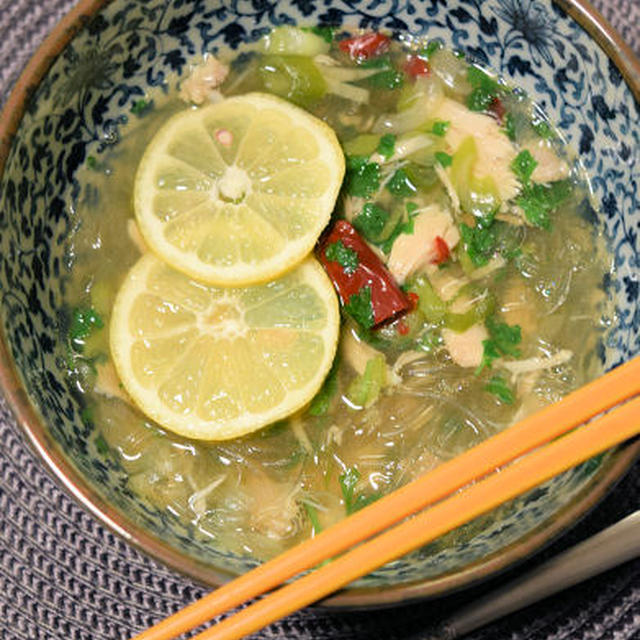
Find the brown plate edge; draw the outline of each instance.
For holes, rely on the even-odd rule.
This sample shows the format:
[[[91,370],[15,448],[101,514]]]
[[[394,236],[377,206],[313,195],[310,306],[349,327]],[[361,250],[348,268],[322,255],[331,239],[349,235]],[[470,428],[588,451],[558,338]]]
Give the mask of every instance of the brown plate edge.
[[[189,578],[193,578],[208,586],[216,586],[231,579],[232,575],[185,556],[148,533],[114,509],[97,494],[63,455],[44,427],[43,421],[25,392],[3,336],[0,342],[0,387],[17,422],[28,437],[28,441],[39,457],[43,459],[59,483],[90,512],[130,544]],[[613,459],[607,471],[585,498],[563,510],[553,523],[543,526],[520,543],[462,571],[424,582],[380,589],[355,589],[341,592],[323,601],[322,606],[334,608],[358,608],[389,605],[444,594],[486,578],[509,565],[527,557],[573,524],[600,501],[640,454],[640,441],[613,452]],[[37,50],[18,78],[0,115],[0,175],[4,167],[15,135],[32,94],[57,57],[98,11],[112,0],[81,0],[61,20]],[[598,11],[582,0],[553,0],[589,33],[618,67],[638,102],[640,102],[640,63],[631,50]]]

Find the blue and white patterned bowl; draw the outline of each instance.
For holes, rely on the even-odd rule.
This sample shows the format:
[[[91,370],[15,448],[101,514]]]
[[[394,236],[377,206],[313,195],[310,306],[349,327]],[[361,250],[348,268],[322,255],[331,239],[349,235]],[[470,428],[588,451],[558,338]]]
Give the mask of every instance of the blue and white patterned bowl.
[[[75,227],[74,211],[80,188],[76,174],[89,156],[97,157],[119,142],[122,128],[134,115],[133,105],[151,88],[164,86],[168,78],[185,70],[190,60],[223,45],[235,48],[281,23],[342,25],[436,37],[501,73],[509,83],[522,87],[543,107],[575,150],[590,176],[617,265],[617,278],[609,284],[617,306],[617,323],[600,354],[607,369],[637,354],[640,349],[640,312],[638,305],[640,273],[640,194],[640,65],[616,37],[606,30],[592,10],[578,0],[366,0],[137,0],[82,0],[49,37],[18,82],[0,121],[2,175],[0,185],[0,309],[4,341],[0,346],[0,382],[30,440],[63,483],[100,518],[145,551],[211,585],[254,565],[254,560],[220,552],[165,512],[158,512],[126,488],[116,463],[106,461],[93,446],[93,426],[81,419],[81,406],[66,384],[59,312],[74,256],[67,250]],[[476,580],[527,555],[578,519],[626,469],[639,449],[636,445],[597,458],[465,527],[454,539],[448,535],[414,554],[382,568],[328,602],[337,605],[369,605],[440,593]]]

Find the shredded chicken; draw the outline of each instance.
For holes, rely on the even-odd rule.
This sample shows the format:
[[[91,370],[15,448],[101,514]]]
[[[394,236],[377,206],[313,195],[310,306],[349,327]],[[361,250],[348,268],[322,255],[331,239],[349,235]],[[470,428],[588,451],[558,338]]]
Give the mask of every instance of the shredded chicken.
[[[451,122],[444,139],[454,153],[468,136],[474,136],[478,154],[474,169],[474,174],[477,178],[492,177],[495,182],[501,201],[506,202],[516,196],[520,189],[519,183],[511,168],[511,164],[517,154],[515,149],[507,136],[500,132],[499,126],[495,119],[487,115],[471,111],[463,105],[453,99],[445,98],[439,106],[434,116],[436,119]]]
[[[112,363],[109,360],[108,362],[96,364],[97,377],[94,387],[95,392],[108,398],[117,398],[131,405],[131,401],[121,384],[120,380]]]
[[[445,346],[454,362],[462,367],[477,367],[481,364],[484,351],[483,341],[489,338],[488,332],[484,325],[480,324],[476,324],[465,331],[461,332],[456,332],[446,328],[442,329],[442,335]]]
[[[568,164],[556,154],[552,144],[549,140],[540,139],[528,142],[522,147],[531,153],[537,164],[531,176],[533,182],[543,183],[552,182],[565,179],[569,176],[570,170]]]
[[[387,264],[390,271],[400,285],[412,274],[430,264],[436,263],[440,255],[436,242],[436,238],[440,237],[447,245],[450,250],[456,246],[460,238],[459,232],[449,213],[435,204],[424,208],[414,219],[413,233],[400,234],[394,243]]]
[[[445,188],[450,199],[453,212],[457,215],[460,213],[460,201],[457,193],[446,170],[436,163],[435,170],[437,175]]]
[[[179,96],[182,100],[196,104],[202,104],[210,95],[213,91],[223,83],[227,76],[230,68],[215,57],[209,55],[205,57],[203,62],[193,68],[190,75],[181,83]]]
[[[568,362],[573,356],[573,352],[565,349],[557,352],[551,356],[547,357],[533,357],[525,360],[513,361],[506,361],[500,360],[496,362],[496,365],[508,370],[511,374],[515,375],[548,369]]]
[[[342,357],[359,375],[363,375],[365,371],[367,363],[374,357],[381,355],[381,352],[373,348],[369,344],[357,337],[353,330],[346,330],[341,338],[340,351]]]

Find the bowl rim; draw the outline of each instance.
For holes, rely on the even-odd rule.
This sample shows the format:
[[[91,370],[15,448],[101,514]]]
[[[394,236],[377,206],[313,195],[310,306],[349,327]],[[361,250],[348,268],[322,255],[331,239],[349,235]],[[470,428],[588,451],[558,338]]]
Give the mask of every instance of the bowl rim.
[[[45,427],[43,420],[27,395],[7,346],[4,328],[0,326],[0,389],[15,420],[38,457],[43,460],[57,482],[100,522],[138,550],[188,578],[196,580],[208,587],[216,587],[236,576],[232,573],[199,561],[180,552],[154,536],[106,502],[89,484],[64,455]],[[320,606],[334,608],[359,608],[387,606],[451,592],[468,587],[526,559],[576,523],[604,497],[640,454],[640,440],[614,450],[601,477],[584,488],[584,496],[561,509],[554,521],[545,523],[504,551],[494,554],[455,573],[390,587],[369,587],[345,589],[322,601]],[[0,177],[3,173],[15,137],[31,97],[61,52],[101,9],[114,0],[80,0],[61,19],[32,56],[18,77],[0,114]],[[636,101],[640,104],[640,62],[631,49],[598,11],[585,0],[552,0],[589,33],[621,72]]]

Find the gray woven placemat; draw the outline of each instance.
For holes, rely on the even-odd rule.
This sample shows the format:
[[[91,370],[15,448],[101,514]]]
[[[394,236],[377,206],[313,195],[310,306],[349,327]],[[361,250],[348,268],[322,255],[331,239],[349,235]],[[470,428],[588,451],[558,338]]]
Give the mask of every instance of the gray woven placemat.
[[[78,506],[57,484],[26,445],[5,404],[0,397],[0,640],[123,640],[206,593],[202,587],[137,552]],[[640,560],[629,563],[469,636],[469,640],[640,640]],[[400,640],[416,633],[492,584],[444,599],[383,611],[329,613],[317,610],[301,612],[258,633],[254,638],[288,640]],[[43,37],[74,2],[68,0],[0,0],[0,98],[3,103],[9,88]],[[640,466],[639,462],[606,500],[574,530],[520,570],[593,533],[640,507]],[[599,0],[598,6],[640,56],[640,0]]]

